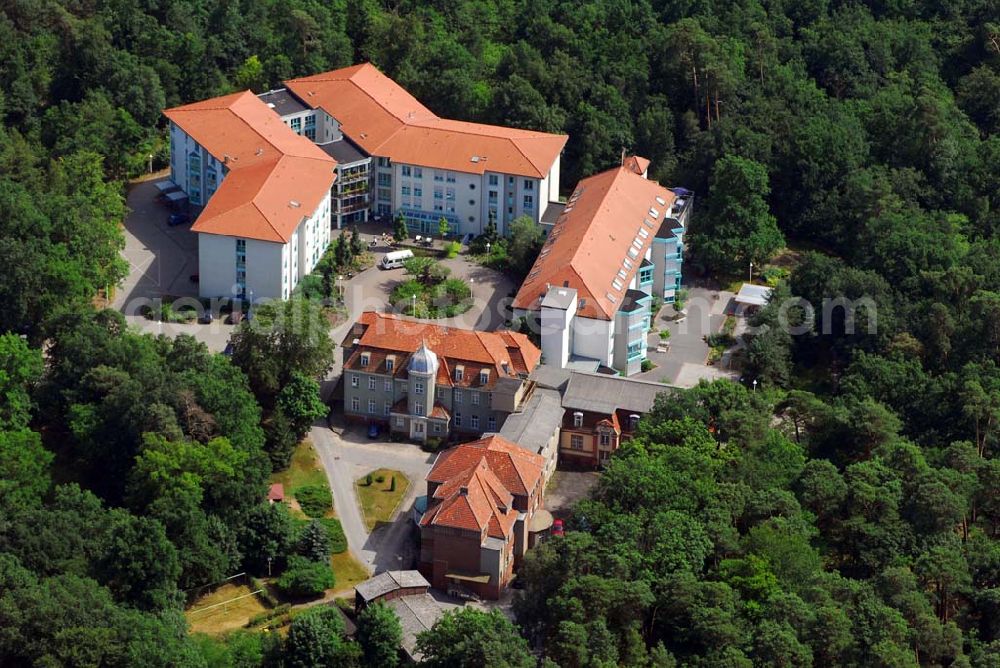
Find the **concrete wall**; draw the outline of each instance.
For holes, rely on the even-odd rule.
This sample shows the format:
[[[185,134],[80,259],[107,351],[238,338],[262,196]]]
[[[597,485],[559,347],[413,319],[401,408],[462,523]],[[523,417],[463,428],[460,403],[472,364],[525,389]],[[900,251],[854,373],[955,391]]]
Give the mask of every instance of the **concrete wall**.
[[[599,319],[585,318],[578,315],[573,320],[573,354],[580,356],[598,360],[603,364],[611,366],[612,362],[612,332],[612,322]]]
[[[573,315],[576,311],[578,301],[574,297],[569,308],[565,310],[551,307],[544,307],[540,309],[540,333],[543,362],[563,368],[566,366],[571,350],[572,327]]]

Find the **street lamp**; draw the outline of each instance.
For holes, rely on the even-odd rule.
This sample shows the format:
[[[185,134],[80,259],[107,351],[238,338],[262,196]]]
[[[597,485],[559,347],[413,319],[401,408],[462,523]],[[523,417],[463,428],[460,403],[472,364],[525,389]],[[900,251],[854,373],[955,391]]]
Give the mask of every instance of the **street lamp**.
[[[153,173],[153,154],[149,154],[148,156],[149,164],[149,173]]]
[[[490,255],[491,243],[487,241],[486,246],[486,251],[487,259]]]
[[[415,317],[416,315],[416,296],[415,294],[411,296],[412,305],[411,308],[411,316]]]
[[[755,393],[758,382],[757,378],[752,381],[753,391]]]
[[[749,264],[749,283],[752,283],[752,275],[753,265],[752,260]]]

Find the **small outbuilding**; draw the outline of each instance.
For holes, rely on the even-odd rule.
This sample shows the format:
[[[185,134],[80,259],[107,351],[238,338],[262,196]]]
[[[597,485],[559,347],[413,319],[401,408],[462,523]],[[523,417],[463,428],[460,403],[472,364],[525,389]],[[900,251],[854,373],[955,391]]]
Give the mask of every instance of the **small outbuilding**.
[[[270,487],[267,498],[269,503],[271,504],[284,502],[285,496],[283,486],[281,483],[273,483]]]
[[[735,314],[741,316],[746,316],[766,305],[770,299],[773,288],[766,286],[756,285],[745,283],[741,287],[734,299],[735,305]]]

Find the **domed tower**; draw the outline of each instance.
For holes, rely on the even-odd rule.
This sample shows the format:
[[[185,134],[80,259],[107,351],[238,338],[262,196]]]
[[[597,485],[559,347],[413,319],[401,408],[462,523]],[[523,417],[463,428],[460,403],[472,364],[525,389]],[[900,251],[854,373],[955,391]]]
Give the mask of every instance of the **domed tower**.
[[[408,407],[410,415],[428,416],[432,410],[434,405],[436,376],[439,366],[438,356],[424,342],[421,346],[410,358],[407,368],[409,377],[408,398]]]

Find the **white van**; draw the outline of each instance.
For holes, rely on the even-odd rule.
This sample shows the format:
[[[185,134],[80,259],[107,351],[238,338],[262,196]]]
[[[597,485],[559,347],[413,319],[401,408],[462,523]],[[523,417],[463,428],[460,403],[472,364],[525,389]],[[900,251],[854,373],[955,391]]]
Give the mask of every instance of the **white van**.
[[[382,259],[380,266],[383,269],[393,269],[403,267],[403,263],[414,256],[411,250],[402,250],[387,253]]]

